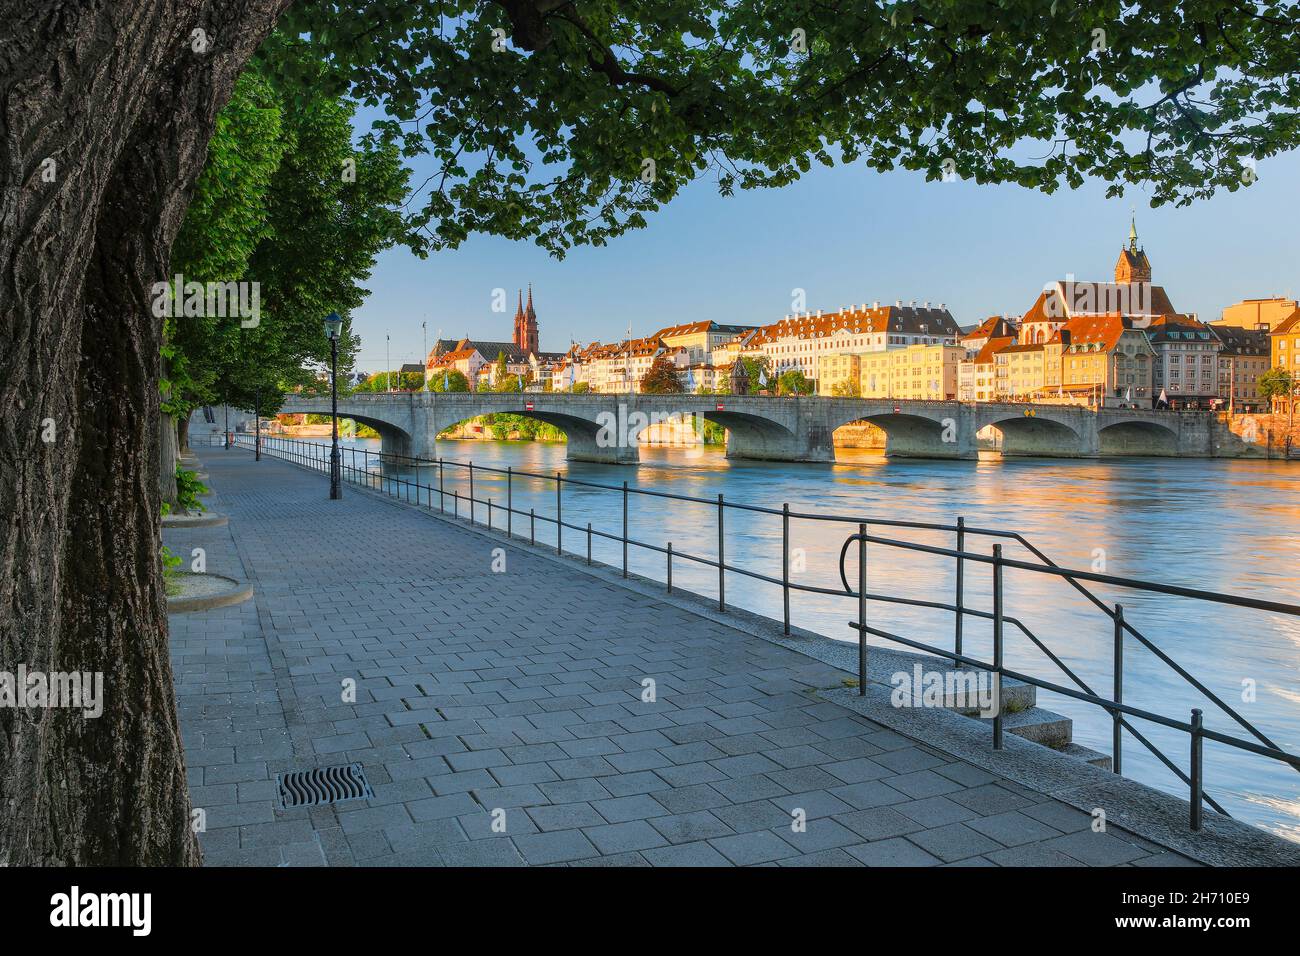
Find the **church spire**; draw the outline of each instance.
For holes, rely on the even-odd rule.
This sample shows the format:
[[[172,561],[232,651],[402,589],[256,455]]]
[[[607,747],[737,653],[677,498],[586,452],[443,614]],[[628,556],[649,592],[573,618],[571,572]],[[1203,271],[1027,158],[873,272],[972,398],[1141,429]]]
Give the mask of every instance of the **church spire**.
[[[529,282],[528,287],[528,300],[525,314],[530,317],[535,318],[536,315],[533,304],[533,295],[531,285]]]
[[[1130,252],[1136,254],[1138,251],[1136,226],[1135,221],[1135,214],[1131,219],[1129,242],[1129,246]]]

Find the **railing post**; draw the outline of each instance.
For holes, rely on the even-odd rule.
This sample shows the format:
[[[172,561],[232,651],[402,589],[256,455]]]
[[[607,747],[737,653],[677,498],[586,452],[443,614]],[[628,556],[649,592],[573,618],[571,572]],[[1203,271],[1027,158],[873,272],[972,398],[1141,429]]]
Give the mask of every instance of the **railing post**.
[[[1124,610],[1123,605],[1117,603],[1115,608],[1114,625],[1113,682],[1113,699],[1116,704],[1122,703],[1123,693],[1123,664]],[[1117,710],[1113,713],[1112,769],[1115,774],[1121,774],[1122,740],[1122,713]]]
[[[488,516],[488,527],[489,531],[493,530],[493,502],[491,497],[487,498]]]
[[[626,480],[623,483],[622,520],[622,574],[623,578],[628,578],[628,484]]]
[[[725,507],[723,494],[719,492],[718,497],[717,531],[718,535],[719,610],[725,612],[725,555],[724,532],[724,513]]]
[[[867,525],[861,522],[858,527],[859,541],[858,555],[859,563],[858,588],[858,630],[859,638],[858,671],[859,696],[866,696],[867,678],[866,615],[867,560]]]
[[[562,554],[562,496],[561,492],[562,486],[562,479],[560,473],[556,472],[556,504],[557,514],[556,518],[557,534],[557,554]]]
[[[470,521],[473,525],[475,518],[474,478],[474,467],[471,460],[468,465],[469,475],[469,492],[470,514]]]
[[[996,708],[993,719],[993,750],[998,751],[1003,750],[1003,703],[1001,697],[1001,675],[1003,663],[1003,582],[1002,546],[996,543],[993,547],[993,658],[994,702]]]
[[[440,513],[445,513],[444,482],[444,470],[443,459],[439,456],[438,463],[438,472],[439,488],[440,504],[439,502]]]
[[[592,563],[592,526],[591,522],[587,522],[587,563],[590,567]]]
[[[512,537],[512,517],[513,513],[512,500],[512,481],[513,475],[512,466],[508,466],[507,471],[507,534],[508,538]]]
[[[782,512],[782,542],[783,546],[782,561],[783,609],[784,634],[790,635],[790,599],[789,576],[789,504],[784,502]]]
[[[672,593],[672,568],[673,546],[671,540],[667,544],[667,550],[666,554],[667,562],[667,589],[668,593]]]
[[[454,506],[454,518],[459,519],[459,495],[458,490],[453,490]]]
[[[1203,739],[1202,735],[1203,725],[1202,710],[1194,707],[1191,711],[1190,756],[1190,826],[1193,831],[1199,831],[1202,827],[1202,809]]]
[[[535,545],[535,509],[530,508],[530,544]]]
[[[958,517],[957,521],[956,542],[956,549],[959,553],[956,563],[955,598],[956,613],[955,620],[954,653],[960,657],[962,655],[963,641],[964,607],[964,560],[960,555],[965,550],[965,526],[964,517]],[[961,668],[961,662],[957,660],[956,665]]]

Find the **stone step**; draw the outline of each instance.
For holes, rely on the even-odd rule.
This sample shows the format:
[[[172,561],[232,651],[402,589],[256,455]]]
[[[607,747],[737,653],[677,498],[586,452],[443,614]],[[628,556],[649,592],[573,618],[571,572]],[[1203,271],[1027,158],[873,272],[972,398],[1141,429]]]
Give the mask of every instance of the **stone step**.
[[[1096,751],[1077,743],[1072,742],[1060,749],[1062,753],[1108,771],[1112,769],[1112,759],[1110,755]]]
[[[1035,706],[1025,710],[1003,713],[1003,731],[1054,749],[1062,750],[1072,743],[1072,722],[1070,718]],[[971,719],[977,719],[991,727],[992,719],[974,715]]]
[[[1007,714],[1030,709],[1036,706],[1036,686],[1008,679],[1003,681],[1001,691],[1003,703],[1003,712]],[[944,707],[969,716],[978,714],[979,706],[957,706],[959,701],[957,693],[950,695],[945,692]]]

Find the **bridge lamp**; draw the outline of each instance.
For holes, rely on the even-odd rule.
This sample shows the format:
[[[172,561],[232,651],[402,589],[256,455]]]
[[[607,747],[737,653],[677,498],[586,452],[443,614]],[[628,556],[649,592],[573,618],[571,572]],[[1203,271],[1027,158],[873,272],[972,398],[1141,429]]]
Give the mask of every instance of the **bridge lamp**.
[[[325,334],[330,343],[331,355],[331,403],[332,437],[330,463],[330,500],[341,499],[341,484],[340,453],[338,437],[337,394],[337,369],[338,347],[343,321],[337,312],[331,312],[323,321]]]

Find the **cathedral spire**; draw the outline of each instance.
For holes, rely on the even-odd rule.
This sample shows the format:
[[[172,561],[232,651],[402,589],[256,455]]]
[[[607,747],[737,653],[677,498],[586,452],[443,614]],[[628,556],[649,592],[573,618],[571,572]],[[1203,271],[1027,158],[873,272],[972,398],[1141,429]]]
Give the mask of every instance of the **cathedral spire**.
[[[1136,254],[1138,251],[1136,225],[1135,222],[1135,214],[1131,219],[1129,242],[1129,251]]]

